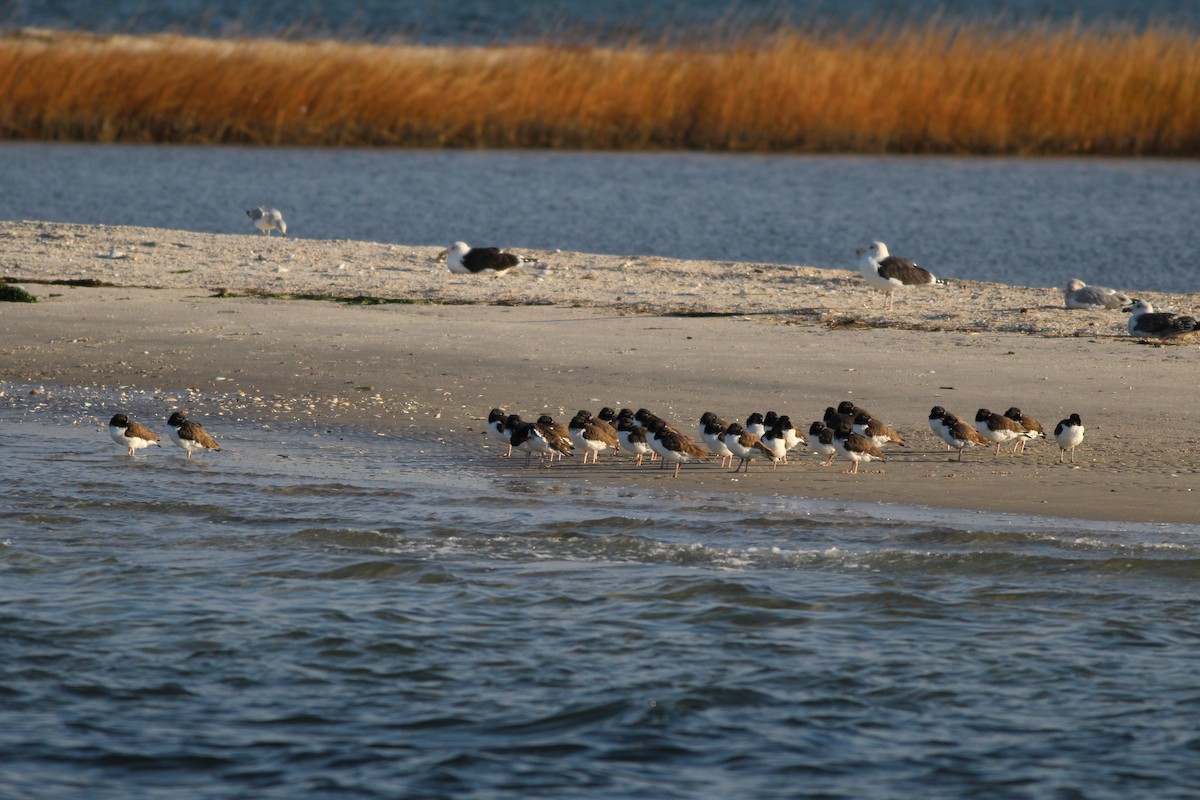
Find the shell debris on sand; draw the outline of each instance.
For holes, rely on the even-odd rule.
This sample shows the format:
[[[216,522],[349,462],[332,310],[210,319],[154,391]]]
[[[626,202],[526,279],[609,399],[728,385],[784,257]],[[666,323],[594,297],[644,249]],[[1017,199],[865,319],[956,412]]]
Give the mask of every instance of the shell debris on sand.
[[[910,293],[891,311],[862,307],[878,295],[853,269],[681,260],[550,251],[526,251],[546,265],[544,269],[518,268],[507,272],[500,291],[497,282],[452,280],[445,270],[429,269],[441,248],[352,241],[286,239],[290,264],[326,265],[321,269],[280,268],[276,260],[256,261],[264,240],[260,233],[213,234],[143,228],[39,222],[0,222],[0,262],[10,276],[38,281],[91,278],[86,263],[98,253],[139,252],[139,258],[122,260],[121,272],[110,277],[127,286],[208,290],[225,286],[229,292],[364,298],[450,304],[493,303],[611,308],[628,313],[737,316],[766,323],[794,324],[797,319],[910,330],[1020,333],[1052,337],[1125,337],[1125,315],[1105,310],[1064,310],[1061,287],[1020,287],[948,278],[948,285]],[[1200,302],[1200,295],[1138,294],[1153,303],[1189,314]],[[138,248],[141,242],[170,241],[175,247]],[[379,265],[377,269],[354,268],[353,264]]]

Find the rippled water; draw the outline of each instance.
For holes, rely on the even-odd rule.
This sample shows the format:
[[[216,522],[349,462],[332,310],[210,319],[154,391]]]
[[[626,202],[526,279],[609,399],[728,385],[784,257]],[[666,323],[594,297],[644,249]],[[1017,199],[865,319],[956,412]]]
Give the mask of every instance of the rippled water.
[[[229,418],[219,426],[224,452],[188,460],[168,449],[129,459],[97,427],[93,413],[68,398],[53,414],[16,406],[0,409],[0,466],[6,479],[0,533],[0,797],[187,797],[724,798],[1194,797],[1199,792],[1196,661],[1200,648],[1200,528],[1068,521],[748,496],[719,498],[585,486],[484,455],[459,439],[414,439],[302,427],[269,429]],[[159,410],[149,402],[133,414],[149,421]]]
[[[1009,0],[838,0],[660,0],[652,4],[633,0],[607,0],[603,4],[581,0],[463,0],[453,3],[418,0],[400,3],[383,0],[258,0],[253,4],[235,0],[208,0],[202,4],[180,0],[107,0],[55,0],[51,2],[12,1],[0,9],[0,23],[109,31],[155,32],[172,30],[209,35],[273,35],[303,33],[377,38],[399,36],[426,42],[487,42],[543,37],[564,32],[623,41],[635,33],[654,38],[665,35],[701,35],[734,20],[743,25],[789,21],[796,24],[848,27],[875,19],[920,20],[936,15],[943,19],[981,19],[992,22],[1082,21],[1087,24],[1142,24],[1167,21],[1194,26],[1200,17],[1191,0]]]
[[[291,236],[447,246],[458,239],[477,245],[792,264],[845,269],[856,268],[855,249],[878,239],[941,276],[1031,286],[1062,286],[1072,277],[1125,290],[1195,292],[1198,284],[1189,251],[1200,210],[1200,162],[1122,159],[1025,159],[779,156],[654,153],[475,152],[15,144],[0,144],[1,218],[147,226],[224,233],[255,233],[243,209],[267,203],[285,211]]]

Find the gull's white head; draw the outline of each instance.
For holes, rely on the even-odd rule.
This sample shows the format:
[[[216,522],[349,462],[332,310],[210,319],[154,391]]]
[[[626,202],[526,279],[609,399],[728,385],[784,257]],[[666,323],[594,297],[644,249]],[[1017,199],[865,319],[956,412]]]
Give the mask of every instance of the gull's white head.
[[[1132,313],[1135,318],[1144,314],[1153,313],[1153,307],[1149,302],[1141,300],[1135,300],[1128,308],[1122,309],[1128,313]]]
[[[889,255],[888,247],[883,242],[875,241],[869,248],[859,248],[855,250],[856,254],[862,256],[862,261],[864,264],[871,261],[878,261],[887,258]]]
[[[1067,283],[1065,287],[1065,291],[1070,292],[1074,292],[1086,287],[1086,284],[1081,280],[1077,278],[1072,278]]]
[[[445,251],[439,255],[439,260],[444,258],[450,271],[457,273],[464,273],[469,272],[462,262],[463,257],[468,253],[470,249],[469,245],[462,241],[458,241]]]

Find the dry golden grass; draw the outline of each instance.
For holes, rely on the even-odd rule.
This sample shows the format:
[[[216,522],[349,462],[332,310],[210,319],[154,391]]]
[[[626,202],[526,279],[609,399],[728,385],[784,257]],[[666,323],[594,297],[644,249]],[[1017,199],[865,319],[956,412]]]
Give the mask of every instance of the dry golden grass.
[[[505,46],[458,48],[260,40],[213,41],[174,36],[128,37],[27,33],[0,40],[0,136],[11,139],[159,142],[631,149],[682,148],[743,151],[1153,155],[1200,156],[1200,43],[1195,35],[1167,30],[1104,32],[1080,29],[1003,31],[931,25],[833,36],[788,29],[770,36],[745,35],[716,46]]]

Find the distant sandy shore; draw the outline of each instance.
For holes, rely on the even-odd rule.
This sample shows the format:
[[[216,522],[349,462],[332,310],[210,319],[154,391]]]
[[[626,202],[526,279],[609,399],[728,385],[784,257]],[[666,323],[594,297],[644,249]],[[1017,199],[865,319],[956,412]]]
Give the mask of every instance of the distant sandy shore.
[[[0,276],[22,279],[38,304],[0,303],[0,380],[9,385],[0,405],[28,404],[28,385],[143,390],[163,410],[186,406],[197,417],[232,409],[245,419],[351,425],[396,434],[436,435],[462,448],[463,458],[533,480],[590,481],[714,493],[732,491],[1098,519],[1200,523],[1200,402],[1200,353],[1194,342],[1152,347],[1127,337],[1120,312],[1066,311],[1057,288],[1023,288],[968,281],[903,293],[890,313],[854,272],[786,266],[522,251],[544,261],[500,276],[451,276],[436,260],[437,248],[49,223],[0,223]],[[596,468],[569,459],[546,470],[526,469],[482,434],[482,419],[494,405],[530,417],[547,412],[564,421],[578,408],[647,407],[689,430],[707,409],[731,420],[771,408],[805,424],[848,397],[897,426],[911,443],[853,477],[801,453],[775,471],[759,463],[737,477],[711,464],[685,465],[681,477],[604,455]],[[1032,443],[1023,456],[969,450],[961,463],[951,459],[925,423],[933,404],[969,417],[982,405],[999,412],[1016,405],[1048,427],[1075,411],[1088,427],[1075,467],[1060,464],[1054,443]],[[1193,314],[1200,295],[1139,295],[1164,308]],[[285,299],[297,295],[381,298],[403,302],[380,305]],[[37,283],[55,280],[96,280],[97,288]],[[98,408],[97,422],[115,410]]]

